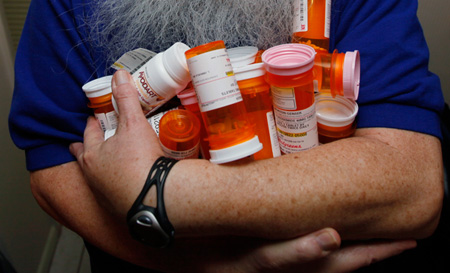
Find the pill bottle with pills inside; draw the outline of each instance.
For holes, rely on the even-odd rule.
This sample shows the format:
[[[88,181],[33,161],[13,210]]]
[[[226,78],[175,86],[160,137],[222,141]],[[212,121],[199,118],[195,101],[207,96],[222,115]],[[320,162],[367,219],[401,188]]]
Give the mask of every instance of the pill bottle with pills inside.
[[[226,163],[251,156],[255,153],[262,149],[262,145],[254,131],[254,124],[250,123],[244,103],[233,70],[224,42],[220,40],[201,45],[189,50],[185,53],[193,85],[196,92],[199,106],[202,114],[202,118],[207,132],[210,149],[211,162],[218,164]]]
[[[294,0],[294,15],[293,28],[292,43],[302,43],[310,45],[318,52],[329,52],[329,47],[330,29],[332,0]]]

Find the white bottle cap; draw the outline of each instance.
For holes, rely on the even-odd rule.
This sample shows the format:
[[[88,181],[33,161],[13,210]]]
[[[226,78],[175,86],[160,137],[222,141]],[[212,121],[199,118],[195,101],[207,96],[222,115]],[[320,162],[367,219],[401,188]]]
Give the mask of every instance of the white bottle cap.
[[[209,150],[211,158],[210,161],[215,164],[221,164],[230,162],[241,159],[254,154],[262,149],[263,147],[259,140],[258,136],[255,137],[245,142],[226,148],[218,150]]]
[[[238,47],[232,48],[227,50],[233,69],[236,68],[244,66],[255,62],[256,55],[258,51],[258,47],[248,46],[241,46],[243,47]]]
[[[266,71],[265,73],[264,64],[262,63],[254,63],[256,64],[251,64],[236,68],[232,68],[235,74],[236,80],[238,81],[259,77],[265,75]]]
[[[105,76],[100,78],[99,78],[89,82],[82,86],[82,89],[85,93],[88,98],[93,98],[98,97],[112,93],[111,85],[112,77],[113,76]]]
[[[148,83],[153,90],[160,96],[168,100],[175,96],[179,92],[185,89],[190,80],[190,77],[184,77],[173,78],[169,72],[164,65],[164,53],[159,53],[149,61],[146,65],[146,71],[149,76],[147,79]],[[178,67],[178,69],[174,69],[172,72],[176,70],[178,72],[184,69]],[[169,65],[169,67],[175,68],[178,65]],[[188,70],[185,70],[189,76]],[[183,82],[179,80],[183,78]]]
[[[168,48],[163,54],[163,64],[169,75],[173,78],[178,82],[182,84],[187,83],[191,81],[190,75],[186,61],[185,52],[191,48],[184,43],[178,42]]]
[[[329,93],[321,93],[315,96],[316,104],[316,108],[317,122],[323,125],[331,127],[343,127],[353,123],[355,119],[358,112],[358,104],[353,100],[345,98],[341,96],[337,96],[336,95],[334,99]]]
[[[344,97],[351,99],[356,101],[358,99],[360,84],[360,55],[358,50],[351,52],[346,52],[344,61],[343,70],[343,89]]]

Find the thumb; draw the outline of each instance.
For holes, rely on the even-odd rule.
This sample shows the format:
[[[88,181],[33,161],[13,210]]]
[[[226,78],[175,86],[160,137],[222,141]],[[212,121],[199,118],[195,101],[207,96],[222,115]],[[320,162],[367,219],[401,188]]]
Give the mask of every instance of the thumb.
[[[124,70],[119,70],[114,73],[112,80],[112,88],[114,100],[116,101],[120,117],[119,118],[119,123],[126,122],[131,118],[133,119],[138,116],[143,116],[142,108],[139,102],[135,84],[134,85],[133,79],[130,73]]]
[[[254,260],[256,267],[262,272],[269,269],[279,269],[293,267],[313,261],[328,256],[332,251],[336,250],[340,247],[341,239],[338,233],[333,228],[326,228],[298,238],[274,244],[268,245],[258,250]]]

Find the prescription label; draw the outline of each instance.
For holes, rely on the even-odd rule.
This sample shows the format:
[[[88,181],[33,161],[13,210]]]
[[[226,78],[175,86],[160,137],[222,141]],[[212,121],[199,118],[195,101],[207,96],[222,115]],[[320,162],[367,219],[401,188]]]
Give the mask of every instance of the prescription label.
[[[199,142],[198,144],[191,148],[191,149],[183,151],[180,151],[172,150],[168,148],[161,144],[162,149],[164,153],[166,156],[177,160],[190,159],[197,159],[199,155]]]
[[[275,117],[277,128],[279,145],[282,153],[286,154],[293,153],[310,149],[319,145],[315,104],[301,111],[288,111],[274,107]]]
[[[158,53],[142,48],[138,48],[138,49],[133,50],[126,53],[119,58],[111,67],[112,68],[117,70],[122,69],[126,70],[127,71],[131,74],[135,73],[138,69],[144,65]]]
[[[268,127],[270,140],[271,141],[272,155],[273,157],[277,157],[281,155],[280,146],[278,141],[277,130],[274,115],[272,111],[269,111],[266,116],[267,116]]]
[[[308,5],[307,0],[295,0],[294,5],[294,22],[293,20],[294,26],[294,32],[304,32],[308,31]]]
[[[308,0],[295,0],[294,5],[294,13],[293,28],[293,32],[306,32],[309,30],[308,19],[308,13],[310,8],[308,6]],[[323,36],[329,39],[330,35],[331,9],[332,5],[332,0],[326,0],[324,4],[325,5],[320,7],[325,9],[322,14],[325,21],[324,24]],[[317,12],[317,8],[315,10],[310,12]],[[318,7],[321,3],[316,3]]]
[[[192,82],[195,88],[199,105],[202,112],[213,110],[220,108],[242,101],[242,96],[237,84],[229,57],[226,49],[218,49],[191,58],[187,60],[188,66],[191,74]]]
[[[331,12],[332,0],[326,0],[325,7],[325,14],[324,37],[329,38],[330,38],[330,32],[331,16]]]
[[[280,108],[280,109],[291,110],[296,110],[297,108],[295,93],[295,92],[294,88],[282,88],[274,86],[271,87],[271,91],[273,98],[273,102],[274,106]]]
[[[118,117],[115,111],[110,111],[112,112],[104,113],[95,113],[95,116],[99,123],[103,131],[104,132],[108,130],[116,129],[118,124]]]

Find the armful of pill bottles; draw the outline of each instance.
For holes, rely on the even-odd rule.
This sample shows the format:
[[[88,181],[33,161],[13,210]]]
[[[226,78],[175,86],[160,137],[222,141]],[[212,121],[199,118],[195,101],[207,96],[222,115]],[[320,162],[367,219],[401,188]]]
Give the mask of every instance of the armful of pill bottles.
[[[228,165],[215,165],[205,160],[184,160],[177,163],[170,172],[167,178],[164,195],[167,214],[175,230],[175,237],[230,235],[282,239],[295,237],[329,226],[335,228],[344,239],[387,238],[391,239],[427,237],[434,229],[439,217],[442,188],[440,182],[442,171],[441,162],[435,158],[440,152],[439,141],[433,137],[411,132],[389,129],[364,129],[357,132],[355,137],[315,148],[298,154],[287,155],[274,159],[252,162],[241,162]],[[113,85],[116,98],[124,101],[120,117],[117,137],[104,142],[102,131],[93,119],[88,123],[85,133],[85,142],[71,145],[71,149],[93,188],[102,193],[119,217],[123,219],[140,191],[150,168],[158,157],[163,155],[155,134],[142,114],[135,93]],[[427,165],[427,173],[412,180],[407,173],[414,174],[419,165]],[[154,206],[155,198],[150,192],[146,201]],[[408,146],[419,143],[422,148],[413,150]],[[410,214],[426,211],[417,217],[411,218]],[[122,76],[119,84],[129,84]],[[404,186],[411,181],[418,181],[413,186]],[[414,158],[414,154],[422,156],[420,162]],[[392,159],[399,163],[392,167]],[[109,170],[120,170],[120,174]]]

